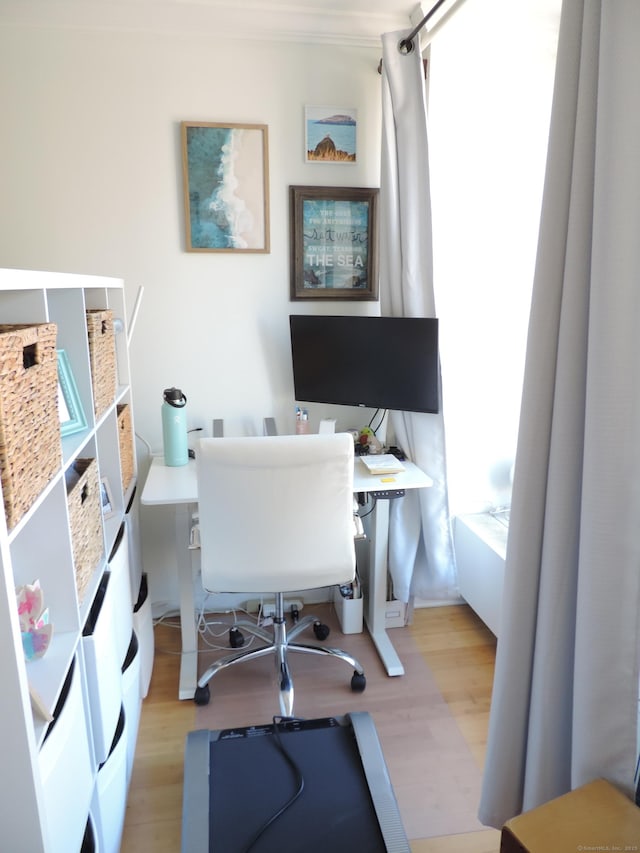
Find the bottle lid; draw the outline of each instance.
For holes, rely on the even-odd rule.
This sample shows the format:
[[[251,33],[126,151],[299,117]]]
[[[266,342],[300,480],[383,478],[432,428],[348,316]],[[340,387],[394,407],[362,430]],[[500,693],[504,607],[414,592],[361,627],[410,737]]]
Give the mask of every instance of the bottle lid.
[[[187,399],[181,390],[174,387],[163,390],[163,400],[172,406],[179,408],[186,406]]]

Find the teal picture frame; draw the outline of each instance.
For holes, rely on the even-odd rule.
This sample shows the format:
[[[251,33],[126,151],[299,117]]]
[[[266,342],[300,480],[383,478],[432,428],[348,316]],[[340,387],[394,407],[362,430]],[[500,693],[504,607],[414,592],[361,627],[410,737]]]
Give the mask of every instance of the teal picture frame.
[[[60,349],[57,353],[58,381],[58,407],[61,433],[63,437],[79,432],[87,428],[87,422],[66,350]]]

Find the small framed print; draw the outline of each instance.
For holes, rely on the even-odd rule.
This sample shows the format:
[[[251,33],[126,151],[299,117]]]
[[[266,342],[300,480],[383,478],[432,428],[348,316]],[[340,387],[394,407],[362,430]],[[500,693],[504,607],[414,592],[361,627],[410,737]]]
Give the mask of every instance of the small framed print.
[[[378,300],[377,225],[378,189],[337,187],[331,188],[300,186],[291,186],[290,191],[291,266],[291,300],[305,299]]]
[[[103,517],[106,519],[114,515],[115,509],[113,497],[110,485],[107,477],[102,477],[100,483],[100,491],[101,505]]]
[[[268,134],[267,125],[207,123],[184,121],[181,125],[185,213],[186,221],[186,250],[190,252],[232,252],[269,253]]]
[[[354,165],[357,160],[357,110],[354,108],[305,106],[305,160],[309,163],[341,164]]]

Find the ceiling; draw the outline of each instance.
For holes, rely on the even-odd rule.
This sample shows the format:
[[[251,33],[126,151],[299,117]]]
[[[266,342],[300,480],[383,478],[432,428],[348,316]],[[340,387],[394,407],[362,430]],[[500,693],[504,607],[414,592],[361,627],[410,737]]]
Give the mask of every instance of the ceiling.
[[[369,47],[379,46],[381,33],[414,27],[420,21],[436,0],[419,5],[418,0],[0,0],[0,25],[81,29],[93,29],[211,35],[252,39],[267,39],[316,43],[330,43]]]

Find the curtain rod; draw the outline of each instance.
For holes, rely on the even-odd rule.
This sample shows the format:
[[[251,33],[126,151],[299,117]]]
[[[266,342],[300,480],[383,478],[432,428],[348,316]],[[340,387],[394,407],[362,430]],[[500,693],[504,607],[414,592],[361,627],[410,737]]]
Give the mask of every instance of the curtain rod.
[[[398,45],[398,49],[408,54],[414,49],[413,40],[420,31],[428,22],[431,18],[447,0],[438,0],[420,22],[407,37],[401,40]],[[380,59],[377,70],[380,75],[382,72],[382,59]],[[426,60],[424,60],[424,70],[426,78]]]
[[[413,40],[416,36],[428,22],[430,19],[447,0],[438,0],[435,4],[408,36],[400,41],[398,48],[409,53],[413,50]]]

